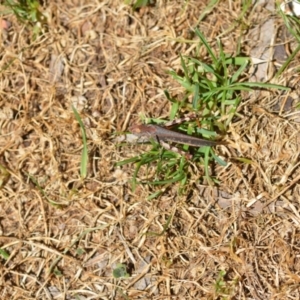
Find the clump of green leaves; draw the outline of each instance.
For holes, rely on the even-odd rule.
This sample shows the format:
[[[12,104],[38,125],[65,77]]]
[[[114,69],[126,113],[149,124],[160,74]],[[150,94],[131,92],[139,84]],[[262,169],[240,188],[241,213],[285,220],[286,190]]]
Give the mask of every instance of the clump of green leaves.
[[[127,272],[126,265],[119,263],[117,263],[116,266],[117,267],[113,269],[113,277],[117,279],[124,278],[128,278],[130,276]]]
[[[283,86],[272,84],[256,82],[244,82],[244,73],[250,62],[250,58],[244,57],[232,57],[225,54],[223,50],[221,42],[217,40],[219,56],[216,55],[200,31],[196,28],[195,33],[199,38],[201,43],[207,50],[209,63],[200,60],[196,58],[190,57],[181,58],[181,62],[184,73],[180,75],[173,71],[170,72],[173,78],[179,82],[186,90],[183,101],[171,98],[166,91],[167,98],[173,103],[171,116],[177,114],[180,109],[187,109],[201,113],[201,123],[211,130],[218,128],[220,132],[226,132],[228,127],[236,113],[238,107],[241,101],[241,91],[250,91],[255,88],[266,89],[274,88],[288,90],[288,88]],[[192,97],[192,102],[187,101]]]
[[[206,40],[202,33],[196,28],[195,33],[199,38],[198,53],[193,57],[181,57],[182,72],[180,74],[173,71],[170,72],[171,76],[183,86],[185,90],[182,100],[174,98],[165,90],[165,94],[171,105],[170,118],[171,120],[185,112],[196,112],[199,116],[198,122],[189,122],[179,127],[184,132],[198,136],[208,138],[218,135],[225,135],[232,120],[237,114],[237,109],[242,100],[241,91],[252,91],[254,88],[265,89],[273,88],[287,90],[289,88],[273,84],[254,82],[245,82],[245,78],[244,74],[251,61],[250,58],[238,56],[234,57],[226,55],[223,50],[221,42],[217,40],[218,54],[217,56]],[[170,151],[163,150],[157,143],[153,142],[151,150],[141,155],[119,163],[118,165],[129,163],[136,163],[136,168],[133,179],[133,188],[137,182],[137,175],[141,166],[155,163],[157,172],[154,179],[152,178],[148,183],[152,185],[169,185],[178,182],[183,188],[190,178],[189,169],[190,162],[185,158],[177,154]],[[202,147],[197,149],[193,149],[193,161],[198,163],[204,166],[205,176],[202,178],[211,184],[219,182],[214,178],[209,175],[209,167],[212,161],[224,166],[226,162],[216,155],[213,149],[209,147]],[[205,61],[198,58],[201,47],[204,47],[207,53]],[[151,119],[149,123],[158,123],[157,119]],[[159,196],[156,192],[155,196]]]
[[[226,277],[226,271],[222,270],[221,270],[218,275],[218,276],[214,285],[215,292],[215,296],[218,296],[220,300],[221,299],[231,299],[235,292],[235,289],[238,283],[238,278],[236,278],[233,280],[228,280]]]

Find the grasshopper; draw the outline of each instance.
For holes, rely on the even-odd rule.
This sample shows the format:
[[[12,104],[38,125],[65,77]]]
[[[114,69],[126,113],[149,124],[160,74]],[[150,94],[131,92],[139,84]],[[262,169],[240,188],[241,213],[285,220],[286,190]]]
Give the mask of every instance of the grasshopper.
[[[207,140],[192,136],[170,130],[166,128],[184,122],[189,121],[197,117],[194,113],[193,115],[182,118],[165,123],[163,127],[158,125],[151,124],[145,125],[146,124],[138,125],[134,125],[129,128],[130,132],[135,135],[141,137],[153,138],[156,141],[162,145],[165,149],[173,151],[190,158],[193,157],[188,153],[184,152],[175,147],[173,147],[166,142],[171,142],[188,145],[195,147],[210,146],[215,146],[221,143],[218,142]]]

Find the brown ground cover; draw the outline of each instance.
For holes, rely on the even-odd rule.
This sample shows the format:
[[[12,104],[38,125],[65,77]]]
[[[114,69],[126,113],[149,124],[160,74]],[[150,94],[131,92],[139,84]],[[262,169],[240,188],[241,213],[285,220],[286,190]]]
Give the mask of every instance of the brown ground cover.
[[[46,28],[35,39],[31,27],[22,23],[12,14],[3,17],[1,33],[0,155],[0,246],[1,250],[0,299],[300,299],[299,221],[300,179],[299,158],[298,63],[297,56],[281,76],[274,78],[274,74],[289,54],[287,46],[293,47],[294,38],[284,36],[285,26],[279,13],[262,3],[251,6],[244,15],[245,1],[221,1],[212,9],[208,10],[208,1],[157,1],[152,5],[134,11],[121,0],[75,1],[50,1],[40,8],[46,18]],[[200,40],[190,34],[197,26],[217,52],[217,36],[227,53],[234,55],[240,45],[244,55],[266,60],[265,69],[249,69],[248,80],[270,81],[291,87],[291,92],[273,91],[255,91],[243,94],[243,100],[225,138],[229,145],[216,148],[216,152],[228,163],[226,167],[211,166],[220,184],[212,187],[201,179],[204,167],[191,162],[191,178],[184,193],[178,193],[178,184],[161,187],[140,183],[133,192],[130,182],[136,168],[132,163],[118,168],[115,163],[142,153],[149,148],[144,145],[119,145],[114,140],[115,134],[126,131],[129,125],[140,121],[139,113],[151,117],[168,119],[170,104],[162,92],[166,89],[179,100],[183,90],[166,71],[170,70],[181,71],[180,55],[193,55]],[[82,179],[79,172],[82,149],[82,134],[72,109],[73,104],[79,112],[86,129],[89,155],[87,178]],[[121,262],[126,268],[127,278],[116,278],[113,273]],[[139,180],[156,172],[152,165],[139,171]],[[270,39],[266,47],[264,23],[273,20],[266,33]],[[161,189],[164,193],[150,201],[146,197]],[[268,50],[265,58],[262,54],[265,46]],[[200,21],[200,16],[207,9],[207,13]]]

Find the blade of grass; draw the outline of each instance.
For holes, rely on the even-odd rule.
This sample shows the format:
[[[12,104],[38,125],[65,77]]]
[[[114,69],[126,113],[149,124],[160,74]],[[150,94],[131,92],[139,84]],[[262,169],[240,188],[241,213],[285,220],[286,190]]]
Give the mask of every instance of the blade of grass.
[[[245,60],[243,64],[241,64],[239,69],[234,73],[230,80],[230,83],[236,82],[241,75],[244,71],[248,65],[249,63],[249,61]]]
[[[287,59],[277,72],[275,76],[275,78],[278,78],[284,71],[291,62],[299,52],[300,50],[300,43],[297,47]]]
[[[199,18],[197,22],[197,25],[195,26],[199,26],[198,25],[206,16],[206,15],[210,13],[219,2],[221,0],[211,0],[205,7],[205,8]]]
[[[26,173],[26,174],[30,179],[33,183],[43,195],[50,205],[54,206],[55,207],[60,208],[65,205],[54,201],[49,198],[44,190],[39,184],[37,180],[32,176],[30,174]]]
[[[164,192],[161,190],[159,190],[149,196],[147,198],[148,201],[152,201],[151,200],[156,198],[162,194]]]
[[[181,173],[169,179],[164,180],[160,180],[149,183],[152,185],[161,185],[173,183],[180,181],[186,176],[185,173]]]
[[[158,237],[163,235],[166,232],[173,217],[173,215],[170,215],[167,220],[167,221],[163,226],[163,231],[162,229],[161,233],[152,232],[150,231],[144,234],[147,236],[154,236]]]
[[[196,28],[195,31],[196,34],[200,39],[203,44],[207,50],[213,61],[214,66],[215,65],[218,65],[218,60],[212,50],[210,46],[207,42],[205,38],[201,32],[200,32],[198,28]]]
[[[10,256],[10,254],[5,250],[1,248],[0,249],[0,255],[3,259],[8,260]]]
[[[200,99],[199,92],[199,84],[196,83],[195,86],[194,95],[192,101],[192,106],[194,109],[198,109],[197,108],[199,104],[198,103],[199,97]]]
[[[79,123],[82,135],[83,147],[81,158],[80,173],[82,179],[85,179],[87,175],[88,154],[87,146],[87,142],[85,128],[83,123],[81,119],[79,114],[74,106],[72,104],[72,109],[74,113],[75,117],[78,122]]]
[[[210,158],[210,147],[203,147],[204,149],[204,163],[205,177],[206,177],[209,184],[211,184],[211,178],[209,174],[209,168],[208,170]]]
[[[173,102],[171,107],[170,116],[170,120],[173,120],[177,114],[179,109],[179,102],[177,101],[175,102]]]
[[[183,78],[188,82],[186,83],[191,84],[189,78],[189,72],[184,60],[182,56],[180,55],[181,66],[182,66],[184,73],[185,77]]]

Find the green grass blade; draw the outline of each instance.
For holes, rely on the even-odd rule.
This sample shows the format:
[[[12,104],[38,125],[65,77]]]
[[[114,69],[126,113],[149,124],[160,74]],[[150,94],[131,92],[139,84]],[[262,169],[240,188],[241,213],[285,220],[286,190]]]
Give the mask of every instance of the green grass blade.
[[[156,198],[162,194],[164,192],[161,190],[159,190],[149,196],[147,198],[148,201],[152,201],[151,200]]]
[[[3,259],[8,260],[10,255],[7,251],[1,248],[0,249],[0,255]]]
[[[180,181],[186,176],[185,174],[181,172],[182,173],[180,173],[173,177],[165,180],[160,180],[152,182],[151,181],[151,185],[162,185],[174,183]]]
[[[88,157],[87,142],[85,128],[83,123],[81,119],[79,114],[73,105],[72,104],[72,109],[74,113],[75,117],[78,122],[79,123],[82,135],[83,147],[81,158],[80,173],[82,179],[86,178],[87,174]]]
[[[285,86],[274,84],[267,83],[253,82],[243,82],[241,83],[234,83],[229,86],[231,88],[237,88],[237,90],[244,88],[254,88],[271,89],[276,89],[288,91],[292,89],[290,88]]]
[[[209,44],[207,42],[205,38],[201,32],[200,32],[198,28],[196,28],[195,31],[196,34],[200,39],[203,44],[207,50],[213,61],[214,65],[218,65],[218,60],[211,48]]]
[[[275,76],[275,78],[278,78],[284,71],[291,62],[299,52],[300,50],[300,44],[299,44],[289,57],[287,59],[277,72]]]
[[[140,158],[136,156],[137,157],[135,157],[121,161],[116,163],[115,165],[117,166],[121,166],[132,163],[135,163],[140,160]]]
[[[206,4],[205,8],[201,14],[197,22],[197,26],[206,16],[206,15],[210,13],[219,2],[221,0],[212,0],[207,4]]]
[[[192,107],[195,109],[197,109],[198,105],[198,101],[200,97],[199,94],[199,85],[197,82],[195,85],[194,95],[192,101]]]
[[[208,167],[209,169],[210,153],[210,149],[211,151],[210,147],[203,147],[204,149],[204,163],[205,177],[207,178],[208,182],[212,182],[211,181],[209,173],[209,171]]]
[[[191,84],[190,80],[189,79],[189,72],[186,65],[184,60],[182,56],[180,54],[181,65],[183,69],[185,77],[183,78],[185,79],[187,84]]]
[[[170,116],[170,120],[173,120],[176,116],[180,107],[180,105],[178,101],[174,102],[173,102],[171,107]]]
[[[215,153],[212,153],[212,155],[215,161],[220,165],[224,167],[228,166],[227,165],[227,162],[222,159],[218,156],[215,155]]]
[[[62,204],[54,201],[50,199],[47,195],[45,191],[40,185],[36,179],[31,175],[27,173],[26,174],[33,183],[45,198],[48,202],[51,205],[55,207],[60,208],[63,206]]]
[[[239,66],[241,67],[235,72],[231,78],[230,82],[236,82],[248,65],[249,63],[249,61],[245,60],[243,64]]]
[[[248,57],[229,57],[231,58],[226,58],[225,62],[227,66],[228,65],[235,65],[233,66],[244,65],[246,63],[247,66],[251,61],[252,60]]]
[[[167,220],[167,221],[163,226],[163,231],[162,229],[161,233],[158,233],[150,231],[146,233],[146,236],[154,236],[158,237],[163,235],[167,230],[173,217],[173,215],[170,215]]]

